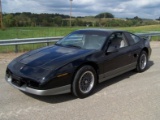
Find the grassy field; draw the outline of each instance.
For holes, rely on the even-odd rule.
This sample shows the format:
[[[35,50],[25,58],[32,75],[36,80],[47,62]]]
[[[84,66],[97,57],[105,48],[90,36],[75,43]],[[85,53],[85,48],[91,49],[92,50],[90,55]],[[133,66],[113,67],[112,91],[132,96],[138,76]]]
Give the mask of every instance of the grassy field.
[[[13,27],[15,28],[8,28],[4,30],[0,30],[0,40],[10,39],[21,38],[29,38],[46,37],[63,36],[64,36],[71,32],[75,30],[87,28],[85,27],[51,27],[21,27],[17,28]],[[119,29],[124,30],[135,33],[141,32],[158,31],[160,32],[160,25],[152,25],[148,26],[132,27],[117,28],[113,28],[114,29]],[[46,46],[46,44],[34,44],[30,45],[19,45],[18,48],[20,52],[24,52],[26,51],[35,49],[41,47]],[[15,46],[0,46],[0,52],[3,53],[10,52],[14,52],[15,50]],[[160,37],[153,37],[152,40],[160,40]],[[111,28],[108,29],[112,29],[112,28]]]
[[[17,27],[19,28],[14,27],[12,28],[8,28],[4,30],[0,30],[0,40],[4,39],[8,39],[23,38],[30,38],[45,37],[61,36],[62,36],[66,35],[71,32],[78,29],[82,29],[79,27],[68,28],[66,27],[67,28],[63,27]]]
[[[133,27],[129,27],[119,28],[120,29],[128,31],[135,33],[140,32],[144,32],[155,31],[159,31],[160,33],[160,24],[156,25],[152,25],[144,26]]]
[[[7,28],[4,30],[0,30],[0,40],[7,39],[24,38],[28,38],[45,37],[62,36],[66,35],[71,32],[75,30],[86,28],[87,27],[70,27],[72,28],[68,27],[17,27],[19,28],[14,27],[12,28]],[[132,27],[116,28],[112,28],[115,29],[120,29],[132,32],[141,32],[156,31],[160,31],[160,25],[151,25],[149,26]],[[111,29],[110,27],[109,29]]]

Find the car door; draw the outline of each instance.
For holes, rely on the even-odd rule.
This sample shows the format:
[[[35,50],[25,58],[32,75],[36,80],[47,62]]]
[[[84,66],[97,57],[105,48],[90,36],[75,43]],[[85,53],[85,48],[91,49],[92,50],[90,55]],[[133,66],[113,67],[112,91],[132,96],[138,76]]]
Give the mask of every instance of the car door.
[[[131,33],[125,32],[125,34],[127,38],[127,39],[129,42],[131,47],[131,51],[132,61],[133,63],[137,63],[138,58],[141,51],[143,47],[142,48],[143,43],[140,43],[144,41],[140,40],[142,39],[137,36]]]
[[[104,56],[103,59],[104,74],[100,76],[100,82],[104,81],[111,78],[123,73],[127,71],[133,67],[131,57],[131,49],[126,37],[123,32],[114,32],[108,39],[108,43],[106,45],[106,51]]]

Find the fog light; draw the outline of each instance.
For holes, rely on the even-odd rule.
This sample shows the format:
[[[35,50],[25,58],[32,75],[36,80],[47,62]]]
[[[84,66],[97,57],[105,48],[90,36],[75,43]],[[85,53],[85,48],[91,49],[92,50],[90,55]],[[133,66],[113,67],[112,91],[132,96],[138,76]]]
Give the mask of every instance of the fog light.
[[[6,74],[6,80],[10,82],[12,81],[12,76],[10,74]]]

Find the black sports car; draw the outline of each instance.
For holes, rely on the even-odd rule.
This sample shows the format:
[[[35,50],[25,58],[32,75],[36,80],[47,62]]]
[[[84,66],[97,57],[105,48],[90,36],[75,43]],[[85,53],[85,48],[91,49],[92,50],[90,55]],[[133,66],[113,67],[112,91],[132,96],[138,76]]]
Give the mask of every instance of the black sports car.
[[[150,57],[151,53],[150,43],[148,39],[142,38],[134,34],[124,31],[117,30],[95,29],[85,29],[73,32],[59,41],[54,45],[42,48],[28,52],[13,60],[8,66],[6,72],[6,80],[8,83],[22,91],[33,94],[40,95],[52,95],[65,93],[72,92],[76,97],[83,98],[89,96],[98,82],[99,83],[131,70],[135,69],[139,72],[142,72],[146,70],[149,57]]]

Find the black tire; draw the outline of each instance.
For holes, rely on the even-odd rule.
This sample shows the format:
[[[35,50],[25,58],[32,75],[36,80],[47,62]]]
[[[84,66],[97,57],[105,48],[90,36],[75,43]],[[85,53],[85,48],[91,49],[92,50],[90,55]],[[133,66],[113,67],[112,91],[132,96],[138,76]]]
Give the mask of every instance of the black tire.
[[[143,50],[140,54],[140,55],[137,62],[136,71],[139,72],[143,72],[147,69],[148,63],[148,57],[146,52],[144,51]]]
[[[75,96],[80,98],[84,98],[88,96],[92,93],[95,86],[97,82],[97,75],[95,70],[92,66],[86,65],[82,67],[76,72],[73,82],[72,87],[72,91]]]

